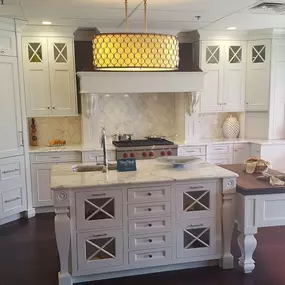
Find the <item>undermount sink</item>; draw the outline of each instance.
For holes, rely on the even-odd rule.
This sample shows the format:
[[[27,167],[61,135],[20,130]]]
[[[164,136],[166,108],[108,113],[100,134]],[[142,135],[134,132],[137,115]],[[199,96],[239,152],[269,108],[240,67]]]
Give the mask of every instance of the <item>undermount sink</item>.
[[[86,164],[78,164],[73,166],[72,167],[72,171],[75,172],[95,172],[100,171],[98,172],[103,172],[104,166],[104,165]],[[116,170],[117,168],[117,163],[108,163],[108,170]]]

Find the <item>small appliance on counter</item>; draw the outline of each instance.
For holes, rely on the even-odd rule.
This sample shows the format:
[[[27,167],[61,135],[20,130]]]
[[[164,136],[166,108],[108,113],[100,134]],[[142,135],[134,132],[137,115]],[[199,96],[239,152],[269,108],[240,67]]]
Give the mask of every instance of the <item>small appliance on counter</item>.
[[[149,137],[147,138],[149,139],[131,140],[117,141],[113,141],[113,143],[116,147],[116,159],[129,158],[129,157],[134,158],[138,160],[145,159],[153,159],[158,157],[167,156],[176,156],[178,152],[178,146],[172,142],[164,138],[158,137],[153,138]]]
[[[35,120],[34,118],[31,119],[30,134],[30,141],[32,146],[36,146],[38,145],[37,130]]]

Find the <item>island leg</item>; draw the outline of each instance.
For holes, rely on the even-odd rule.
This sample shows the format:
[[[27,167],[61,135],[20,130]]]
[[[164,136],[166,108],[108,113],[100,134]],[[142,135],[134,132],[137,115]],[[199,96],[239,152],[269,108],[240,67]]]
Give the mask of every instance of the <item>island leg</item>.
[[[58,273],[58,277],[59,285],[72,285],[72,279],[70,274],[68,270],[69,255],[70,243],[70,235],[71,237],[70,228],[70,219],[68,216],[69,211],[68,208],[62,207],[56,207],[55,210],[56,215],[55,218],[55,230],[57,246],[59,255],[60,263],[60,272]]]
[[[244,196],[238,193],[237,198],[237,217],[238,229],[240,233],[238,237],[238,242],[241,253],[241,256],[238,263],[245,273],[250,273],[254,270],[255,266],[255,262],[253,259],[253,253],[257,246],[257,242],[254,236],[257,232],[256,219],[255,211],[255,207],[256,199],[249,196]]]
[[[233,256],[230,249],[233,230],[234,225],[235,203],[236,185],[236,181],[234,177],[230,179],[223,179],[223,186],[222,209],[222,261],[222,265],[221,263],[223,269],[228,269],[233,268]]]

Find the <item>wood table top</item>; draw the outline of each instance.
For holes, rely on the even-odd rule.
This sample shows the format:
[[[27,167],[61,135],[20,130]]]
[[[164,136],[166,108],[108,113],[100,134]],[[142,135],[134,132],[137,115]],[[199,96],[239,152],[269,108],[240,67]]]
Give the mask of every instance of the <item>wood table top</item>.
[[[272,194],[285,193],[285,186],[272,186],[270,185],[268,180],[264,180],[256,179],[257,176],[261,176],[263,174],[247,174],[243,169],[243,165],[241,164],[232,164],[228,165],[218,165],[221,167],[225,169],[229,170],[238,174],[236,191],[244,195],[253,195]],[[285,174],[275,170],[269,169],[268,173],[274,175],[285,175]]]

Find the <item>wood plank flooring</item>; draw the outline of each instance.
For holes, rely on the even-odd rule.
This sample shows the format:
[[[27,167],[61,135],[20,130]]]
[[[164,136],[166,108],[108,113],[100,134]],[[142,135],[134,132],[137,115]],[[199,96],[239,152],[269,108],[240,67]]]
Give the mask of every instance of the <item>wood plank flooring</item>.
[[[54,232],[53,214],[41,214],[29,220],[19,220],[0,227],[0,285],[57,285],[57,273],[59,269],[59,265],[56,247]],[[222,270],[218,267],[212,267],[162,273],[108,280],[85,283],[81,283],[81,285],[143,285],[147,284],[152,285],[260,285],[285,285],[285,227],[275,227],[271,228],[261,229],[256,236],[258,240],[258,246],[255,252],[255,258],[257,266],[254,272],[248,275],[243,274],[237,267],[232,270]],[[235,233],[232,246],[236,262],[239,254]]]

